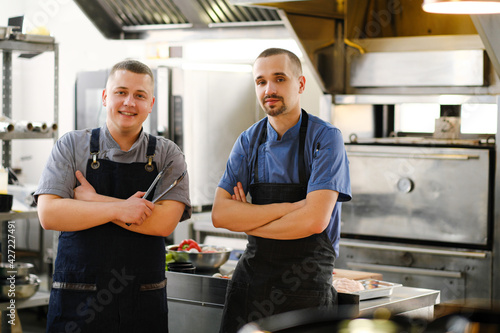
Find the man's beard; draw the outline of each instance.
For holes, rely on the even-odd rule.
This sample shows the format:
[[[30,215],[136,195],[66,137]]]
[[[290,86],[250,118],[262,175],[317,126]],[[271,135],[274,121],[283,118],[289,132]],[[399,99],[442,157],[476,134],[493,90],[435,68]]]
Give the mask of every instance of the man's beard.
[[[265,113],[270,116],[277,116],[282,114],[287,110],[287,106],[286,106],[282,97],[277,95],[265,95],[262,101],[263,108]],[[280,107],[274,106],[268,107],[270,106],[266,106],[265,101],[267,98],[279,99],[282,103]]]

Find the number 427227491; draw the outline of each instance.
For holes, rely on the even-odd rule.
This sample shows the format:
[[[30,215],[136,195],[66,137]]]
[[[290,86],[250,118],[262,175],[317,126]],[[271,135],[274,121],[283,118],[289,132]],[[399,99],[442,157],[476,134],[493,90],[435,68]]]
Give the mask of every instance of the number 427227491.
[[[9,221],[8,224],[7,251],[7,262],[11,265],[9,265],[11,269],[14,269],[14,265],[16,257],[15,254],[15,222],[13,221]]]

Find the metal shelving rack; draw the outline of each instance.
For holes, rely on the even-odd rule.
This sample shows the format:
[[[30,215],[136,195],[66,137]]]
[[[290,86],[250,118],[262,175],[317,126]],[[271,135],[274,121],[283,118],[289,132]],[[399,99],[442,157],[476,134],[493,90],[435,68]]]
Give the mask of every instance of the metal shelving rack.
[[[58,73],[59,69],[58,46],[52,37],[40,36],[32,36],[20,34],[13,35],[14,39],[10,39],[0,40],[0,50],[2,51],[3,61],[2,80],[3,84],[2,95],[2,106],[3,116],[10,118],[12,117],[12,57],[14,52],[25,55],[29,58],[45,52],[53,52],[54,56],[54,112],[53,116],[54,124],[58,124]],[[12,155],[11,144],[11,140],[16,139],[57,139],[57,129],[46,133],[38,132],[10,132],[0,133],[0,140],[2,140],[2,165],[10,168]],[[8,245],[8,222],[20,219],[38,218],[36,210],[33,211],[0,213],[1,249],[2,261],[7,261]],[[26,308],[49,304],[49,292],[40,291],[27,300],[16,300],[16,308]],[[11,332],[11,326],[8,322],[7,314],[9,314],[7,307],[10,302],[0,303],[0,309],[2,321],[1,327],[1,331],[6,333]],[[43,229],[41,229],[40,238],[40,249],[43,249]]]

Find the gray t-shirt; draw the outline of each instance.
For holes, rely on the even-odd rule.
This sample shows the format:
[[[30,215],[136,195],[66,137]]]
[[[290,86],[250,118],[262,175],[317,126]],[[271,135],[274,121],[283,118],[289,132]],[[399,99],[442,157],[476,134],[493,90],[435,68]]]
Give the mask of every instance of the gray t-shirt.
[[[78,185],[75,173],[78,169],[86,176],[87,161],[91,158],[90,151],[91,129],[73,131],[65,134],[58,140],[54,146],[41,176],[37,190],[34,194],[36,200],[40,194],[51,194],[66,198],[73,198],[73,190]],[[184,155],[180,149],[174,142],[162,137],[157,137],[155,155],[153,159],[160,171],[171,161],[173,162],[157,184],[153,198],[155,198],[170,186],[182,173],[187,168]],[[122,163],[147,162],[146,154],[148,143],[148,135],[143,130],[138,139],[128,151],[122,151],[107,129],[106,124],[101,129],[99,141],[100,150],[97,158]],[[172,200],[184,203],[186,207],[180,221],[190,218],[192,210],[189,195],[189,178],[187,173],[183,180],[160,200]]]

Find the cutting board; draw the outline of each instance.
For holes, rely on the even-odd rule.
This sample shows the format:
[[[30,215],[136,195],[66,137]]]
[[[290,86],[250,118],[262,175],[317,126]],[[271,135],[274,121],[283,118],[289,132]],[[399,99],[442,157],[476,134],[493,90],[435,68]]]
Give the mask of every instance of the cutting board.
[[[344,269],[339,269],[335,268],[334,270],[333,279],[343,278],[347,278],[353,280],[373,279],[378,280],[383,280],[382,278],[382,274],[378,273],[373,273],[369,272],[359,271]]]

